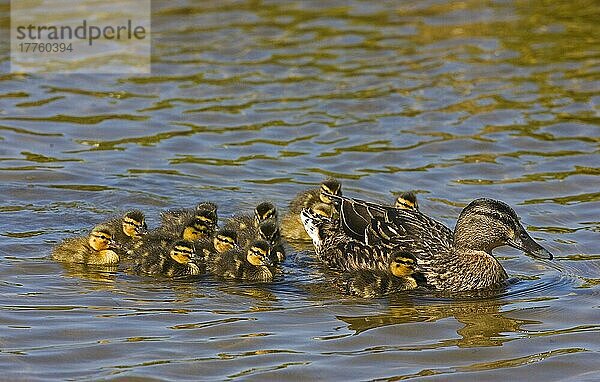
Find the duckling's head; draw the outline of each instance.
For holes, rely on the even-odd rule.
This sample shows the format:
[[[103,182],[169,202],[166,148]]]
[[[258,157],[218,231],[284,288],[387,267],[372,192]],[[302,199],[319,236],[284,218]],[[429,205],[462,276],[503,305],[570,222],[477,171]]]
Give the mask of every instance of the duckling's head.
[[[399,209],[410,210],[414,210],[419,211],[418,204],[416,194],[413,192],[403,192],[396,198],[394,207]]]
[[[333,204],[328,204],[320,202],[318,203],[317,203],[311,207],[311,211],[315,214],[329,219],[333,218],[335,211]]]
[[[237,245],[238,236],[236,232],[232,230],[220,229],[216,234],[213,240],[213,245],[215,249],[218,253],[223,253],[233,248]]]
[[[539,258],[552,259],[552,254],[532,239],[520,223],[517,215],[513,209],[505,203],[497,200],[482,198],[473,201],[463,209],[458,219],[454,232],[454,244],[456,248],[484,251],[490,253],[496,247],[508,245]]]
[[[188,222],[185,226],[182,233],[181,237],[185,240],[193,242],[208,236],[213,232],[213,228],[210,223],[205,220],[195,217]]]
[[[319,197],[322,202],[328,204],[332,204],[333,200],[325,194],[330,194],[338,196],[342,196],[341,186],[340,182],[333,178],[326,178],[320,185],[320,192]]]
[[[217,225],[217,216],[216,211],[208,209],[202,209],[198,210],[198,208],[195,213],[195,218],[204,222],[207,227],[212,231],[210,232],[214,232],[214,230]]]
[[[411,275],[414,273],[414,267],[416,263],[414,256],[407,252],[396,252],[391,256],[389,266],[390,271],[394,276],[399,277],[403,277]]]
[[[272,266],[270,255],[270,247],[268,243],[264,241],[254,241],[250,246],[247,252],[247,260],[251,265],[258,266]]]
[[[122,230],[128,237],[138,239],[147,233],[147,226],[145,220],[145,216],[143,212],[139,210],[131,210],[124,215],[122,219]]]
[[[181,264],[186,264],[190,263],[195,256],[195,249],[193,243],[186,240],[179,240],[172,244],[169,254],[171,258],[177,262]]]
[[[262,202],[255,207],[254,213],[255,217],[255,221],[257,225],[264,221],[272,219],[277,221],[277,210],[273,203],[269,202]]]
[[[277,224],[272,221],[265,221],[260,224],[258,228],[258,236],[260,239],[272,244],[278,243],[281,237],[279,228]]]
[[[101,251],[109,249],[118,249],[117,244],[113,241],[114,235],[113,230],[108,225],[100,224],[93,228],[88,237],[88,243],[93,249],[97,251]]]
[[[212,217],[215,223],[215,225],[218,220],[218,212],[217,214],[218,207],[216,204],[211,202],[206,201],[199,203],[196,207],[196,211],[205,211],[212,212]]]

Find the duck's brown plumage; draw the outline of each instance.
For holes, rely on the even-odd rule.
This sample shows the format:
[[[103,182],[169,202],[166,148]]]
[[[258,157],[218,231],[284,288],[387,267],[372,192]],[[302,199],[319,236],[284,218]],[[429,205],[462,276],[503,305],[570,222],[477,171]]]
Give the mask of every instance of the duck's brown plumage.
[[[415,210],[402,210],[354,199],[332,196],[339,203],[340,218],[336,228],[323,234],[319,247],[326,248],[338,246],[336,237],[342,235],[367,247],[351,263],[361,264],[362,268],[382,269],[393,251],[409,252],[416,260],[415,271],[423,275],[427,284],[436,289],[450,291],[462,291],[488,288],[505,280],[507,275],[502,266],[491,254],[493,249],[502,245],[510,245],[521,249],[540,257],[551,258],[551,254],[533,240],[521,225],[515,212],[505,203],[489,199],[478,199],[470,203],[461,213],[454,231],[434,220]],[[309,229],[318,221],[305,211],[305,226]]]
[[[119,257],[115,250],[117,247],[113,240],[114,232],[110,226],[104,225],[98,225],[92,229],[89,235],[85,236],[65,239],[54,247],[51,255],[54,260],[62,262],[97,265],[116,265],[119,261]]]

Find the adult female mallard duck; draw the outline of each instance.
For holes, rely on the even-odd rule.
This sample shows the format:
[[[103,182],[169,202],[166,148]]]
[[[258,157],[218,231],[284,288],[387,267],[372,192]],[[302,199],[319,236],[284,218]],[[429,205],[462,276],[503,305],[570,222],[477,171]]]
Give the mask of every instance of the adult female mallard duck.
[[[159,275],[167,277],[178,277],[200,275],[204,270],[204,262],[196,256],[193,243],[185,240],[179,240],[174,242],[167,248],[161,245],[152,246],[145,248],[146,254],[138,258],[133,270],[138,273],[150,275]]]
[[[132,210],[127,212],[121,217],[114,218],[105,223],[107,225],[111,227],[115,234],[114,236],[114,240],[120,248],[120,252],[124,254],[131,248],[133,244],[140,240],[148,231],[148,230],[145,220],[145,216],[143,212],[139,210]]]
[[[344,261],[356,269],[368,268],[385,270],[392,252],[408,252],[416,259],[415,272],[423,275],[426,284],[435,289],[455,292],[488,288],[503,282],[508,277],[501,264],[492,256],[492,250],[500,246],[508,245],[539,258],[552,259],[552,254],[533,240],[520,223],[515,211],[502,201],[482,198],[475,200],[465,207],[458,218],[454,231],[417,211],[401,209],[332,195],[338,205],[340,220],[325,220],[305,209],[302,213],[302,220],[307,231],[313,240],[318,256],[328,262],[341,262],[337,258],[350,257]],[[338,248],[345,246],[358,249],[343,253]]]
[[[307,190],[300,193],[290,202],[288,213],[283,217],[281,227],[282,233],[285,238],[295,241],[310,241],[310,237],[308,237],[300,219],[300,214],[303,209],[315,209],[319,211],[328,211],[328,206],[332,206],[332,200],[329,194],[342,196],[341,183],[335,179],[331,178],[326,178],[320,185],[320,187]],[[329,209],[333,215],[335,213],[335,209]]]
[[[88,236],[69,238],[65,239],[53,248],[52,257],[55,261],[95,265],[116,265],[119,261],[119,257],[115,250],[119,248],[114,241],[114,232],[112,228],[104,224],[101,224],[94,227],[91,231]]]
[[[273,280],[274,272],[269,251],[269,243],[262,241],[256,241],[250,245],[247,250],[237,249],[233,249],[217,256],[210,262],[208,268],[216,276],[233,279],[260,282],[269,282]]]

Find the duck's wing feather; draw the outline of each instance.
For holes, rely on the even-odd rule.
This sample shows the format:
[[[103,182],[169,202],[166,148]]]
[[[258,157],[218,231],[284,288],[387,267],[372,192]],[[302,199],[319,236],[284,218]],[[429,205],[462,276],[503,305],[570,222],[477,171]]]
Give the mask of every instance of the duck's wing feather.
[[[415,210],[405,210],[356,199],[333,195],[329,195],[340,208],[340,226],[350,236],[371,246],[381,246],[391,249],[406,251],[415,256],[419,265],[428,268],[439,259],[448,256],[451,252],[453,237],[452,231],[443,224]]]

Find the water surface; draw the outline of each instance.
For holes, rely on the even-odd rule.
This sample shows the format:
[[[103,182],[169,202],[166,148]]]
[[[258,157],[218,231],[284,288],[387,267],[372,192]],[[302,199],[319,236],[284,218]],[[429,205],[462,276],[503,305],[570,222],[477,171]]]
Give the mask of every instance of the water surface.
[[[148,76],[104,75],[8,75],[7,42],[2,40],[0,91],[0,328],[0,361],[6,380],[76,380],[142,378],[189,380],[295,380],[318,379],[341,380],[593,380],[600,379],[599,240],[600,224],[600,97],[598,5],[595,1],[399,2],[339,1],[315,2],[179,1],[153,3],[153,74]],[[291,250],[279,280],[269,286],[222,282],[206,276],[197,283],[156,280],[112,270],[62,266],[48,259],[51,246],[66,237],[83,233],[107,216],[133,207],[145,210],[153,227],[162,208],[188,206],[205,199],[216,201],[224,217],[269,198],[284,212],[292,196],[329,175],[340,178],[348,195],[389,203],[401,190],[417,190],[422,211],[452,226],[462,207],[477,196],[501,199],[513,206],[534,238],[556,255],[555,262],[539,262],[507,247],[495,252],[514,282],[496,296],[451,298],[419,292],[372,300],[348,297],[331,290],[327,277],[312,259],[310,249]],[[4,11],[0,23],[6,35],[9,21]]]

